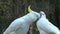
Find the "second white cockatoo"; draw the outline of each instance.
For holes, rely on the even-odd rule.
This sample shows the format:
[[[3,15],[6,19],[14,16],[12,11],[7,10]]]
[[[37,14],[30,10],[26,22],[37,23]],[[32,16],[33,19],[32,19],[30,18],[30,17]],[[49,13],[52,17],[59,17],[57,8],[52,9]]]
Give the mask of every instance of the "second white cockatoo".
[[[58,28],[59,27],[57,27],[54,25],[46,18],[46,14],[42,11],[40,11],[40,16],[39,21],[38,19],[36,26],[37,24],[38,31],[39,29],[40,34],[60,34],[60,32]]]
[[[28,10],[30,13],[29,13],[22,17],[15,19],[9,26],[6,30],[6,31],[2,33],[4,34],[27,34],[27,33],[29,29],[30,24],[31,24],[35,21],[40,17],[40,14],[31,10],[30,7],[29,5]]]

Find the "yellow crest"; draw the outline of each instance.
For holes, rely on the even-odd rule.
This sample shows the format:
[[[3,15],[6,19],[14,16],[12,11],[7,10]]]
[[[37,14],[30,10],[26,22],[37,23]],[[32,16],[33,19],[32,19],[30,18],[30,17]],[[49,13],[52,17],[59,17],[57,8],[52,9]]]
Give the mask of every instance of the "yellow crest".
[[[32,12],[32,11],[30,7],[31,5],[28,6],[28,11],[29,13]]]

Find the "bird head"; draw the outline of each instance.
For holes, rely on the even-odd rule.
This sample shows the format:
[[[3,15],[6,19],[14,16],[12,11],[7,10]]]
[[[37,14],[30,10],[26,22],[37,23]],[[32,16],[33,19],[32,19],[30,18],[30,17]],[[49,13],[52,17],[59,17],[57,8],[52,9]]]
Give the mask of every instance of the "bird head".
[[[40,17],[46,17],[46,14],[42,11],[40,11]]]
[[[28,7],[28,12],[31,13],[35,14],[37,17],[40,17],[40,14],[34,11],[30,8],[31,6],[30,4]]]

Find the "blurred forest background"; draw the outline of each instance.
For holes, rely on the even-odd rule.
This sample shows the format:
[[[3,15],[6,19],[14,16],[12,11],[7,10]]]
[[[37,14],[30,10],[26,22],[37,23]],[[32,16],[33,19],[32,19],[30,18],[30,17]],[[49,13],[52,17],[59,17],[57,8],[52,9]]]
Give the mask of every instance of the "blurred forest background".
[[[47,16],[47,17],[50,21],[51,22],[55,25],[60,28],[60,0],[0,0],[0,34],[2,34],[5,30],[10,24],[13,20],[19,17],[26,15],[28,13],[27,9],[28,5],[31,5],[31,9],[37,12],[40,12],[41,10],[44,11],[45,11],[45,12]],[[33,25],[31,25],[29,32],[29,34],[38,34],[39,33],[37,29],[35,24],[37,23],[33,23]]]

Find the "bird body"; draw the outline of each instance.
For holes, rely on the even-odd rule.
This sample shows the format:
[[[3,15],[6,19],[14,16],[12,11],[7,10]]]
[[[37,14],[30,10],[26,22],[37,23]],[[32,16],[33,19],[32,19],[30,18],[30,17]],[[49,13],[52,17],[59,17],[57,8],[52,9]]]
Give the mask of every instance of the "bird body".
[[[27,34],[27,33],[29,29],[30,24],[31,24],[39,18],[39,13],[33,11],[29,13],[24,16],[21,17],[14,20],[9,26],[3,34]]]
[[[44,34],[60,34],[60,33],[59,29],[55,26],[47,19],[46,20],[46,16],[44,12],[42,11],[40,12],[41,16],[40,18],[37,22],[37,27],[40,33],[41,34],[43,30]]]
[[[44,30],[40,29],[39,28],[40,32],[39,30],[40,34],[47,34]]]

